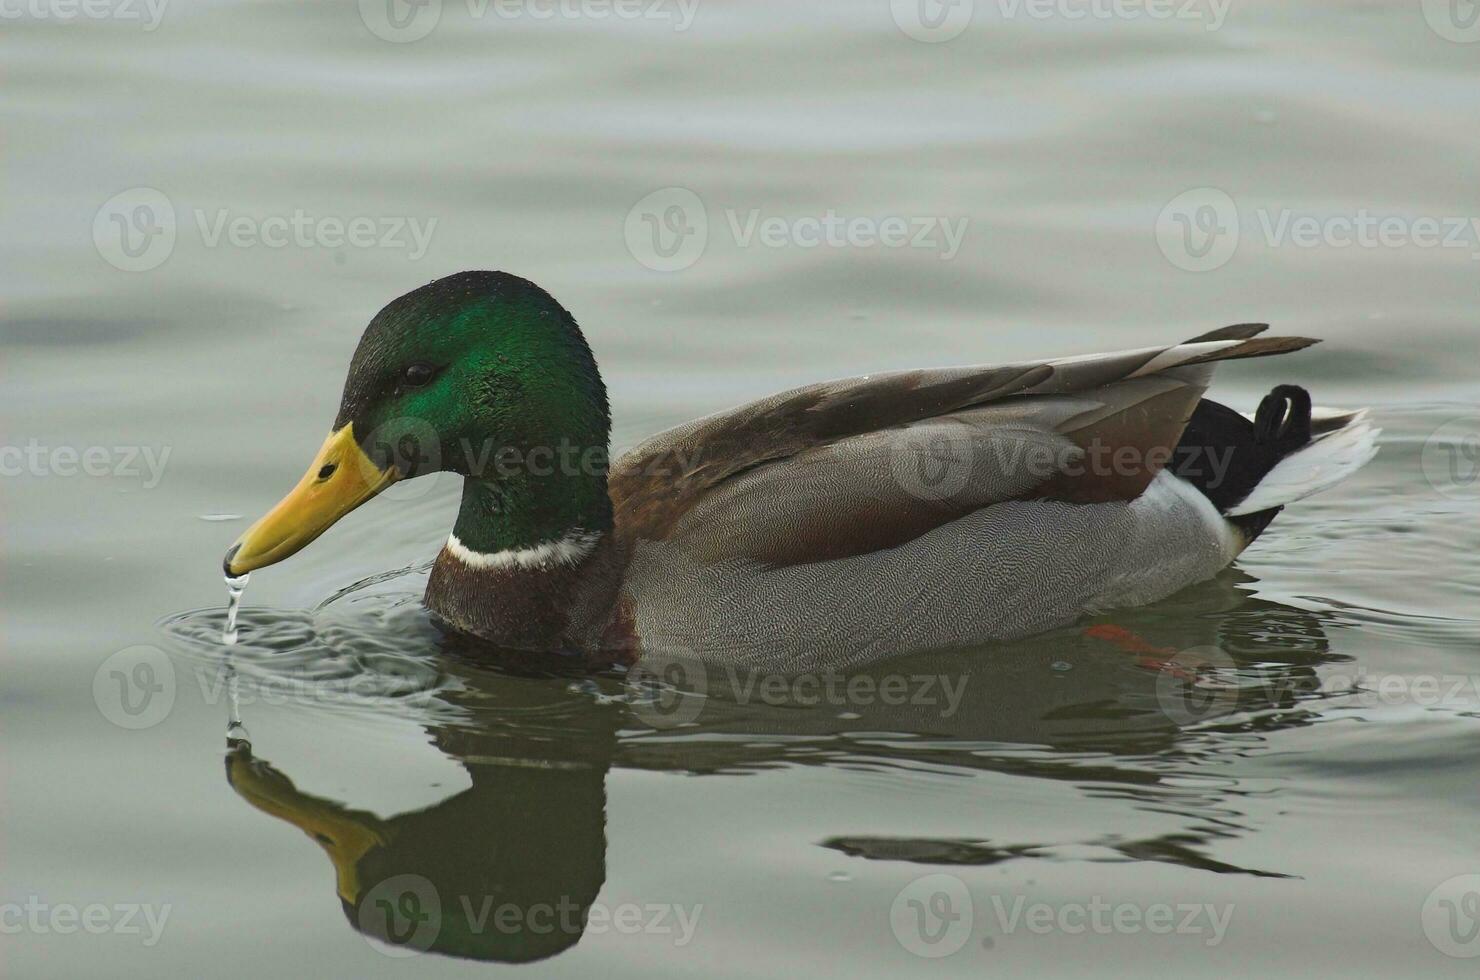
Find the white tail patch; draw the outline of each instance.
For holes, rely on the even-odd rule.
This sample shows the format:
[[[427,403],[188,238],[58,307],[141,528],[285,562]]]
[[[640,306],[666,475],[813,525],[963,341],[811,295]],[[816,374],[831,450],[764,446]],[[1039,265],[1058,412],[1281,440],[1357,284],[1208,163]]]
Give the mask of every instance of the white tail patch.
[[[1228,516],[1240,516],[1285,505],[1330,488],[1354,473],[1377,454],[1377,439],[1381,432],[1367,421],[1364,411],[1354,414],[1348,425],[1315,438],[1311,443],[1281,460],[1256,486],[1249,496],[1228,512]],[[1312,414],[1315,421],[1341,414],[1325,409],[1314,409]]]

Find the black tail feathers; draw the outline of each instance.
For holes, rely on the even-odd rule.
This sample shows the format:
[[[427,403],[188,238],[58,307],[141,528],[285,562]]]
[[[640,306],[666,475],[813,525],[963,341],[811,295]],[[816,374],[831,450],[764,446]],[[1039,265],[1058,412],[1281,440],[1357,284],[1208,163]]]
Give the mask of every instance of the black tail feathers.
[[[1198,488],[1224,514],[1241,503],[1282,459],[1311,442],[1312,434],[1311,395],[1302,387],[1283,384],[1273,389],[1261,402],[1253,421],[1218,403],[1203,398],[1186,426],[1171,469],[1175,474]],[[1229,519],[1251,540],[1264,530],[1281,509],[1273,509]]]
[[[1308,444],[1312,437],[1312,408],[1311,397],[1306,389],[1292,385],[1276,386],[1261,402],[1254,421],[1255,437],[1257,441],[1280,450],[1279,459]]]

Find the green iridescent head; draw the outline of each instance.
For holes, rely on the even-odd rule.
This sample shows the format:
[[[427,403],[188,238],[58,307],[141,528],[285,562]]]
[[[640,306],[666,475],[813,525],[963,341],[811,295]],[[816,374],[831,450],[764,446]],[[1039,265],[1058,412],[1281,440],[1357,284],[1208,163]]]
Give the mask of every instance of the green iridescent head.
[[[588,345],[571,315],[546,291],[526,280],[501,272],[465,272],[443,278],[395,299],[376,315],[363,334],[350,366],[334,430],[353,424],[356,442],[380,466],[396,465],[404,479],[439,470],[490,478],[534,457],[536,467],[548,451],[606,449],[610,425],[606,392]]]
[[[600,531],[610,527],[611,511],[605,480],[610,422],[606,392],[590,349],[573,318],[553,297],[529,281],[501,272],[462,272],[433,282],[391,301],[368,325],[353,356],[333,430],[297,487],[230,548],[223,567],[232,576],[287,558],[391,482],[443,471],[464,475],[464,503],[454,532],[472,548],[495,550],[538,543],[574,527]]]

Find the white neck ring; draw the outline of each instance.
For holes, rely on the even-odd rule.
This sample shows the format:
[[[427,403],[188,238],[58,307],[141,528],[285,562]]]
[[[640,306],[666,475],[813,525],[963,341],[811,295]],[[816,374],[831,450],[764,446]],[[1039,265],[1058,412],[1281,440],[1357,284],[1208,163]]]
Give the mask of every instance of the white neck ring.
[[[450,534],[445,549],[464,566],[481,570],[544,569],[577,565],[592,553],[602,534],[574,528],[560,538],[524,548],[510,549],[489,553],[475,551],[462,544],[455,534]]]

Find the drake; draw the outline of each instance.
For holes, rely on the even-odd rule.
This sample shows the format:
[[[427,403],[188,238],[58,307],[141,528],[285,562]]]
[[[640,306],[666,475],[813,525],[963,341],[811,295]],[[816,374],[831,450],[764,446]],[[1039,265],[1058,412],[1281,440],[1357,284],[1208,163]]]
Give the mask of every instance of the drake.
[[[1203,397],[1217,362],[1300,351],[1316,340],[1263,336],[1264,324],[1239,324],[1165,347],[1023,363],[894,372],[810,385],[688,423],[652,438],[609,465],[609,401],[592,353],[573,317],[538,285],[502,272],[462,272],[391,301],[368,325],[354,354],[332,430],[296,488],[229,547],[223,569],[234,577],[285,559],[393,482],[444,470],[464,476],[460,511],[430,574],[424,602],[442,628],[504,648],[576,654],[598,665],[680,652],[750,667],[803,670],[862,662],[891,653],[1031,635],[1109,608],[1152,602],[1214,575],[1241,554],[1285,505],[1337,483],[1375,455],[1377,432],[1360,412],[1313,411],[1304,388],[1276,387],[1251,419]]]

